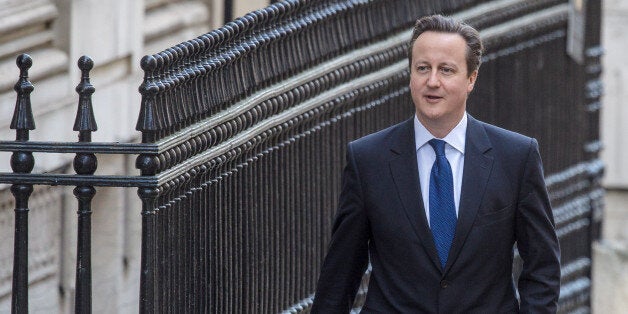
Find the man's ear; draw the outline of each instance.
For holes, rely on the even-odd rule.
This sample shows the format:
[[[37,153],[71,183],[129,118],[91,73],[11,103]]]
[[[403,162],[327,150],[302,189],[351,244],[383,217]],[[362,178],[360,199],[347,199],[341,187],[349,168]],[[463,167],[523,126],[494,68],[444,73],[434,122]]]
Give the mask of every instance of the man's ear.
[[[469,75],[468,80],[469,80],[468,83],[467,92],[469,93],[473,90],[478,74],[478,70],[475,70]]]

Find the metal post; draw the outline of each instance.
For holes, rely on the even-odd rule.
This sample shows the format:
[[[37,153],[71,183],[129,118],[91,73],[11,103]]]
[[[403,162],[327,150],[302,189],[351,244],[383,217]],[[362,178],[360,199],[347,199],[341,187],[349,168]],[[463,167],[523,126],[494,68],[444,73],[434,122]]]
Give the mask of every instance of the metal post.
[[[231,0],[225,0],[224,3],[224,22],[225,24],[229,22],[233,19],[233,1]]]
[[[91,202],[96,192],[94,186],[86,186],[80,185],[75,187],[74,194],[78,201],[77,263],[76,268],[76,284],[75,307],[76,313],[91,313],[92,309],[91,300],[92,300],[91,255]],[[97,127],[93,112],[91,97],[95,90],[89,79],[89,72],[93,66],[93,62],[88,56],[83,56],[78,60],[78,65],[82,72],[82,78],[76,89],[79,96],[79,102],[73,131],[79,131],[79,142],[91,142],[91,132],[96,131]],[[97,167],[97,159],[95,155],[91,153],[77,153],[74,160],[74,169],[78,175],[93,175]]]
[[[12,314],[22,313],[28,313],[28,210],[28,199],[33,190],[32,185],[13,184],[11,188],[11,191],[15,198],[16,202],[15,215],[14,264],[13,273]],[[24,155],[21,156],[25,158],[27,153],[15,153]]]
[[[141,254],[140,297],[139,313],[156,313],[158,308],[158,301],[156,295],[156,244],[156,217],[155,213],[156,199],[159,194],[157,187],[139,187],[138,195],[142,201],[142,231]],[[154,143],[157,135],[158,127],[157,111],[155,105],[155,98],[158,88],[154,83],[153,76],[157,66],[157,60],[151,56],[146,56],[141,60],[141,65],[145,73],[144,81],[139,89],[142,96],[140,115],[137,122],[136,129],[142,132],[142,143]],[[136,161],[136,168],[140,170],[142,176],[155,176],[159,167],[159,159],[153,154],[140,154]]]
[[[12,303],[12,313],[28,313],[28,200],[33,190],[33,184],[12,184],[11,191],[16,200],[15,215],[15,225]],[[25,142],[29,141],[29,130],[35,130],[35,125],[30,100],[30,94],[35,87],[28,81],[28,70],[32,65],[32,60],[29,55],[23,54],[17,57],[16,63],[20,70],[20,78],[13,88],[18,94],[13,118],[10,127],[16,130],[16,141]],[[31,152],[17,151],[12,154],[11,161],[11,168],[16,173],[30,173],[34,166],[34,159]]]
[[[157,188],[138,188],[138,194],[142,201],[142,233],[141,256],[140,294],[140,313],[158,313],[156,305],[155,287],[156,283],[156,227],[155,200],[158,195]]]

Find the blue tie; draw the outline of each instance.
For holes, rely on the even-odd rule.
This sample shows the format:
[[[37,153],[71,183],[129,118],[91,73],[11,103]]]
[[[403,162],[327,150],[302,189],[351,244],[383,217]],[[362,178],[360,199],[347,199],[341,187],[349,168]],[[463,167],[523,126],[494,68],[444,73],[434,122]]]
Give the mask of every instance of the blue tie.
[[[430,225],[436,247],[442,267],[444,268],[446,263],[455,231],[456,219],[454,198],[453,177],[451,167],[445,155],[445,141],[436,139],[433,139],[428,142],[432,147],[436,154],[436,158],[431,170],[429,192],[429,203]]]

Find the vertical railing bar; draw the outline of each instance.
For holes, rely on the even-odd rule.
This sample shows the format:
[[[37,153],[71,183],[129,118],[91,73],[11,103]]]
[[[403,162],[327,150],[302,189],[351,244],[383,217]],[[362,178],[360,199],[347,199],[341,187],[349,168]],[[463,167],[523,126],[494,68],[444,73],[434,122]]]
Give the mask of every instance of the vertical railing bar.
[[[142,233],[141,256],[140,293],[140,313],[156,313],[156,307],[155,288],[156,280],[156,239],[155,228],[156,224],[155,205],[155,200],[158,195],[158,190],[155,188],[145,187],[138,189],[138,194],[142,201]],[[149,158],[143,157],[142,162]]]
[[[91,202],[96,192],[94,186],[82,185],[77,185],[73,192],[78,202],[77,252],[75,308],[75,313],[92,313],[92,286],[91,263]],[[76,91],[79,95],[79,101],[73,130],[79,132],[78,138],[80,142],[91,142],[91,132],[96,131],[97,127],[93,111],[91,96],[95,90],[94,86],[90,83],[89,72],[93,67],[93,62],[88,56],[82,56],[77,63],[82,73],[80,83],[76,86]],[[75,172],[79,175],[93,175],[97,167],[97,159],[94,153],[77,153],[73,164]]]
[[[156,313],[159,309],[159,303],[156,286],[157,282],[157,231],[156,200],[159,195],[159,188],[155,187],[138,187],[138,195],[142,202],[142,230],[141,253],[139,313]],[[142,132],[142,143],[154,143],[157,135],[158,125],[155,97],[160,90],[155,83],[155,71],[157,67],[157,61],[154,57],[146,56],[141,60],[141,66],[145,73],[144,80],[139,90],[142,95],[140,114],[137,122],[136,129]],[[140,175],[145,176],[154,176],[159,170],[159,160],[156,154],[140,154],[136,160],[136,168],[140,169]]]
[[[13,279],[12,313],[28,313],[28,210],[28,199],[33,190],[33,185],[14,184],[10,189],[15,198],[15,227],[14,250]]]
[[[585,36],[584,43],[582,48],[585,56],[585,61],[581,68],[584,73],[584,85],[588,85],[592,81],[599,80],[601,71],[588,72],[586,67],[600,62],[599,57],[601,56],[589,53],[591,49],[595,49],[600,46],[600,23],[603,7],[601,1],[586,1],[584,4]],[[587,174],[587,179],[589,183],[589,206],[590,210],[588,216],[589,224],[586,237],[589,244],[585,256],[590,259],[593,259],[593,252],[592,243],[597,240],[601,235],[599,230],[600,226],[596,214],[597,211],[595,201],[591,196],[595,190],[601,186],[600,182],[602,173],[595,171],[589,171]],[[600,140],[599,128],[599,111],[585,111],[588,121],[589,129],[585,139],[587,142]],[[584,97],[587,101],[600,99],[601,93],[592,93]],[[593,151],[585,158],[592,160],[599,157],[599,151]],[[593,308],[592,298],[589,296],[583,305],[588,308]],[[590,266],[586,272],[586,277],[593,280],[592,268]]]
[[[12,293],[12,314],[24,314],[28,312],[28,200],[33,190],[33,184],[12,184],[11,191],[15,198],[15,226],[13,272]],[[22,54],[16,58],[16,63],[20,71],[20,77],[14,88],[17,94],[16,105],[10,128],[16,130],[16,142],[25,142],[29,141],[29,130],[34,130],[35,126],[30,99],[30,94],[35,87],[28,81],[28,70],[32,65],[32,58],[26,54]],[[16,173],[30,173],[34,166],[34,159],[32,152],[22,151],[14,151],[11,157],[11,168]]]

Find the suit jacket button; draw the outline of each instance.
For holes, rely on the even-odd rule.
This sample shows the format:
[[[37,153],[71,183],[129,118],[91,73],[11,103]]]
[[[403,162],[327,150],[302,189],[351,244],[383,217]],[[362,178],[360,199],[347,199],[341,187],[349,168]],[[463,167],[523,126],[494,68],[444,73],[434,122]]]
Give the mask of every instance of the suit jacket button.
[[[446,288],[449,286],[449,282],[445,280],[442,280],[440,283],[441,288],[445,289]]]

